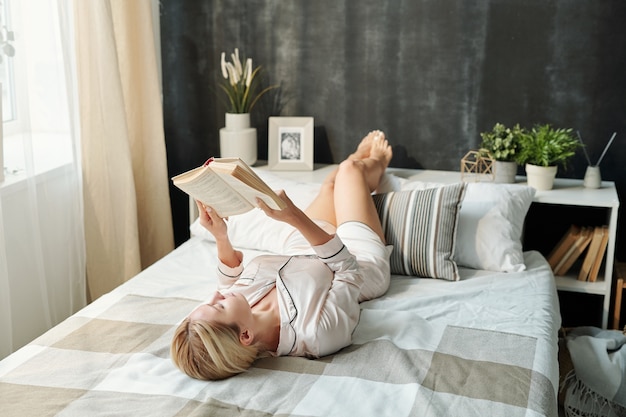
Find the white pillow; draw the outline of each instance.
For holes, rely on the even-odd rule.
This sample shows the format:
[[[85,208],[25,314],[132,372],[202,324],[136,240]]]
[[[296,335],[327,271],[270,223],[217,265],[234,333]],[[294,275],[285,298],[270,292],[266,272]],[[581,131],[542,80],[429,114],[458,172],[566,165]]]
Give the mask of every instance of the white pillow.
[[[471,268],[508,272],[518,272],[526,269],[524,262],[521,239],[525,218],[535,194],[535,188],[521,185],[504,184],[474,183],[468,185],[466,195],[460,211],[457,241],[454,258],[458,264]]]
[[[526,269],[524,262],[521,239],[524,221],[535,194],[535,189],[527,186],[514,184],[500,184],[481,182],[467,184],[459,215],[455,249],[453,258],[459,267],[506,272],[518,272]],[[417,181],[407,181],[402,184],[402,190],[426,188],[442,184],[424,183]]]
[[[262,250],[275,253],[282,253],[283,245],[293,228],[287,224],[268,218],[260,209],[256,208],[246,213],[232,217],[227,220],[229,237],[233,246],[237,248]],[[284,189],[289,198],[301,209],[305,209],[316,196],[321,184],[306,183],[280,178],[273,174],[266,171],[254,170],[273,190]],[[214,241],[213,235],[200,225],[197,218],[190,226],[191,235],[201,237],[210,241]]]

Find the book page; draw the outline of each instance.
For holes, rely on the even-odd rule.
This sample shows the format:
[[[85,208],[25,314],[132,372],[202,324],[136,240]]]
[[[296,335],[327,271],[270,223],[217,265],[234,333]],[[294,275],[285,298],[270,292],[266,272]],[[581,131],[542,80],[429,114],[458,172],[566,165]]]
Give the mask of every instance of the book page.
[[[282,209],[286,207],[285,203],[278,196],[247,164],[238,158],[219,158],[212,161],[211,166],[213,170],[219,173],[226,173],[244,183],[247,187],[241,191],[242,195],[246,196],[255,190],[257,192],[249,196],[257,196],[261,197],[272,209]],[[270,197],[273,201],[274,205],[268,202],[266,196]],[[250,200],[250,203],[255,204],[254,199]],[[230,179],[224,178],[225,182]],[[234,187],[238,186],[235,183]]]
[[[277,210],[282,209],[272,197],[248,185],[231,175],[217,172],[224,182],[228,183],[232,188],[252,205],[256,207],[256,199],[257,197],[261,199],[271,208]]]
[[[222,178],[231,177],[228,175],[221,175],[214,172],[210,169],[206,169],[204,167],[196,169],[202,173],[194,171],[194,175],[181,174],[181,176],[175,177],[173,179],[175,185],[197,200],[208,206],[212,207],[220,217],[227,217],[233,215],[240,214],[251,210],[254,206],[248,202],[241,196],[239,192],[233,192],[232,188]],[[185,176],[194,178],[188,182],[183,179]]]

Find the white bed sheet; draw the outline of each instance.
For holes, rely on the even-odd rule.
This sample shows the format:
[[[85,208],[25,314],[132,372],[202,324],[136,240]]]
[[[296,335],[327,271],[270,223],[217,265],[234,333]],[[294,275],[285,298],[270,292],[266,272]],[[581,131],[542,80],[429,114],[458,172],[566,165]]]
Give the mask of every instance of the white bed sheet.
[[[5,415],[93,415],[94,409],[103,415],[152,415],[156,409],[159,415],[192,415],[208,411],[220,415],[216,410],[246,409],[252,414],[329,415],[487,415],[528,416],[555,415],[558,382],[557,337],[560,321],[557,295],[552,275],[545,259],[537,252],[524,253],[528,271],[516,273],[497,273],[461,269],[463,279],[458,282],[394,276],[386,296],[362,304],[361,320],[353,336],[354,346],[335,356],[314,361],[300,358],[265,359],[246,374],[219,383],[193,380],[177,370],[169,359],[169,344],[175,325],[216,287],[214,243],[195,237],[128,282],[102,297],[31,343],[0,362],[0,408]],[[527,405],[499,399],[516,393],[498,393],[498,383],[483,377],[481,389],[474,388],[475,382],[460,382],[460,393],[444,386],[458,375],[456,366],[464,360],[520,370],[541,383],[530,391]],[[419,366],[419,358],[437,356],[455,357],[449,372],[444,369],[429,386],[425,382],[432,370]],[[246,260],[262,252],[246,250]],[[281,397],[263,395],[280,388]],[[343,361],[349,365],[344,376],[340,371]],[[361,354],[365,355],[356,369]]]

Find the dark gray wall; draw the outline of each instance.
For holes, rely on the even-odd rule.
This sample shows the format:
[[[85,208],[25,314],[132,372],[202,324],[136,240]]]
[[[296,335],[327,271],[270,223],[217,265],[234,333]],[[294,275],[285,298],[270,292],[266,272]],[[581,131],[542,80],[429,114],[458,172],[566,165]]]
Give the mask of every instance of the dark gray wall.
[[[161,21],[165,126],[170,173],[174,175],[202,163],[209,155],[219,155],[219,128],[223,126],[224,108],[217,88],[220,53],[237,47],[265,69],[266,82],[282,86],[253,111],[253,122],[259,131],[259,158],[267,156],[267,116],[314,116],[316,128],[316,162],[337,162],[349,154],[364,134],[372,129],[383,129],[394,146],[393,166],[451,170],[458,170],[461,157],[480,143],[479,132],[490,129],[495,122],[531,126],[538,122],[573,128],[581,133],[595,162],[614,130],[618,137],[601,165],[603,179],[617,181],[621,196],[625,194],[626,170],[622,164],[626,157],[626,29],[626,2],[622,0],[505,0],[478,1],[456,0],[425,0],[209,1],[161,0]],[[171,191],[177,243],[186,239],[186,198],[175,190]],[[569,170],[560,170],[559,176],[582,178],[587,164],[582,153],[574,158]],[[626,239],[620,222],[618,257],[625,259],[622,241]]]

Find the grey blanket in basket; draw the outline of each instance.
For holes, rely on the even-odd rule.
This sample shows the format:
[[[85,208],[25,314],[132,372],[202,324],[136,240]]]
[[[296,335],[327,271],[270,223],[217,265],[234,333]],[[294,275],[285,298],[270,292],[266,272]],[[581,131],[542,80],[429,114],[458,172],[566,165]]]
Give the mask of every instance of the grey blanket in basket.
[[[576,378],[596,393],[608,400],[626,408],[626,335],[617,330],[605,330],[594,327],[580,327],[571,331],[567,338],[567,346],[573,362]]]

